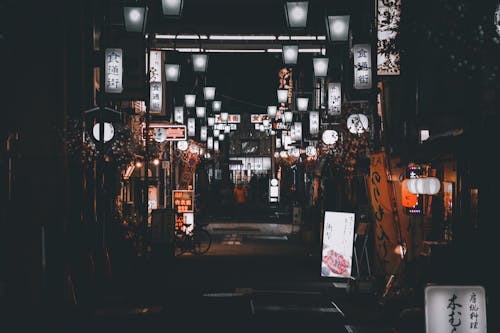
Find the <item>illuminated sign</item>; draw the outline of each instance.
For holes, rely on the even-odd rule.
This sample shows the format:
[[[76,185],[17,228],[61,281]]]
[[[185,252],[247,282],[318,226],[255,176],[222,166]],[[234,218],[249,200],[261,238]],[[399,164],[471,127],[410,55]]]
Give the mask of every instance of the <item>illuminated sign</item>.
[[[459,333],[487,333],[486,302],[486,296],[485,289],[481,286],[443,286],[435,285],[426,287],[424,292],[425,296],[425,317],[426,333],[454,332]]]
[[[176,213],[185,213],[194,211],[194,191],[190,190],[172,190],[172,204],[173,208]]]
[[[105,93],[121,93],[123,90],[123,53],[122,49],[116,48],[109,48],[105,50]]]
[[[337,116],[341,114],[341,84],[339,83],[332,82],[328,83],[328,115],[331,116]]]
[[[187,125],[188,132],[188,136],[195,136],[196,125],[195,118],[188,118]]]
[[[319,112],[317,111],[313,111],[309,112],[309,131],[312,136],[315,136],[319,134]]]
[[[215,123],[235,123],[240,123],[241,121],[241,119],[240,114],[229,114],[226,122],[222,118],[221,114],[215,114]]]
[[[390,1],[382,0],[377,0],[377,25],[377,75],[400,75],[400,55],[398,46],[395,44],[398,36],[401,16],[401,0],[394,0]]]
[[[270,118],[268,114],[251,114],[250,119],[251,123],[261,123],[265,120],[269,120]]]
[[[159,142],[168,141],[177,141],[186,140],[186,125],[174,125],[158,123],[150,123],[150,130],[152,133],[154,139]]]
[[[323,242],[322,250],[321,277],[333,277],[348,278],[351,276],[355,218],[355,213],[330,212],[326,211],[324,219]]]
[[[370,89],[372,85],[371,60],[371,48],[369,44],[357,44],[353,46],[354,62],[354,89]]]
[[[153,113],[161,113],[162,109],[162,97],[163,93],[162,84],[162,70],[163,66],[162,57],[162,51],[150,51],[150,111]]]

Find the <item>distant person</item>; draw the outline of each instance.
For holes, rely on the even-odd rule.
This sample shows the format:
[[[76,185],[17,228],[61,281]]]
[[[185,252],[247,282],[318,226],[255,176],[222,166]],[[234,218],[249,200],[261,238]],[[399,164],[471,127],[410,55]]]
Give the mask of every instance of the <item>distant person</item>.
[[[236,204],[237,214],[241,213],[241,212],[245,207],[247,201],[247,197],[248,195],[247,190],[240,181],[234,189],[233,192],[234,199]]]

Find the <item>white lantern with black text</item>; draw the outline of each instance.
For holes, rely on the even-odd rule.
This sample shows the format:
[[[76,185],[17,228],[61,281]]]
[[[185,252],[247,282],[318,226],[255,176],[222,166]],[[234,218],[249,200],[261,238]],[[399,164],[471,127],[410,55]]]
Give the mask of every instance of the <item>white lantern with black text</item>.
[[[221,132],[218,136],[218,139],[219,141],[223,141],[225,137],[226,136],[222,133]]]
[[[284,119],[285,123],[292,123],[293,119],[293,113],[290,111],[285,111],[284,114]]]
[[[208,56],[209,55],[200,53],[198,54],[194,54],[192,55],[193,69],[196,72],[205,72],[207,68],[208,62]]]
[[[327,77],[329,59],[326,57],[315,57],[317,58],[313,58],[313,64],[314,76],[317,77]]]
[[[315,146],[310,145],[308,146],[307,146],[305,150],[306,156],[311,157],[313,157],[317,155],[317,150]]]
[[[174,109],[174,121],[178,123],[184,123],[184,108],[181,106],[176,106]]]
[[[195,118],[188,118],[187,124],[188,136],[195,136],[196,130],[196,123]]]
[[[111,140],[114,136],[114,128],[112,124],[107,122],[104,122],[104,143],[105,143]],[[93,127],[93,132],[92,132],[95,139],[95,140],[100,141],[100,123],[96,123]]]
[[[208,126],[213,127],[215,123],[215,118],[213,117],[208,117],[207,120]]]
[[[300,122],[295,122],[294,125],[294,136],[293,140],[297,141],[301,141],[302,139],[302,123]]]
[[[331,145],[335,144],[338,140],[338,133],[334,130],[325,130],[322,135],[322,140],[325,144],[330,145]]]
[[[317,111],[311,111],[309,114],[309,133],[314,136],[316,136],[319,132],[319,112]]]
[[[178,141],[177,144],[177,148],[182,151],[183,151],[187,150],[189,145],[187,141],[183,140],[182,141]]]
[[[369,123],[368,118],[366,115],[362,114],[351,114],[347,119],[347,127],[350,132],[354,134],[361,134],[367,131],[368,129]]]
[[[294,29],[299,29],[306,28],[307,24],[308,6],[308,1],[303,1],[299,2],[285,2],[285,12],[287,24],[289,28]]]
[[[171,82],[177,82],[179,78],[180,74],[180,65],[178,64],[165,64],[165,69],[166,81]]]
[[[214,100],[215,96],[216,88],[214,87],[203,87],[204,95],[205,100],[210,101]]]
[[[213,149],[214,138],[210,136],[210,137],[207,138],[207,148],[209,149]]]
[[[214,151],[219,151],[219,142],[218,140],[214,140],[213,145]]]
[[[185,97],[185,106],[190,108],[195,107],[196,101],[196,95],[192,94],[186,94]]]
[[[346,16],[327,16],[326,19],[327,33],[329,41],[333,42],[338,41],[348,41],[349,24],[350,16]]]
[[[203,141],[207,141],[207,135],[208,131],[206,126],[201,126],[200,129],[200,140]]]
[[[282,52],[283,60],[284,64],[291,65],[297,64],[298,56],[298,49],[299,51],[298,45],[284,45],[282,48]]]

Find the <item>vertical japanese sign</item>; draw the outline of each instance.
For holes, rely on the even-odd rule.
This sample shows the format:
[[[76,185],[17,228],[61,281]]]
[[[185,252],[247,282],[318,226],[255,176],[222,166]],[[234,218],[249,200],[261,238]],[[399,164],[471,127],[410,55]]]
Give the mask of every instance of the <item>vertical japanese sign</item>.
[[[182,106],[176,106],[174,110],[174,121],[178,123],[184,123],[184,110]]]
[[[195,136],[196,125],[195,118],[188,118],[187,125],[188,132],[188,136],[193,137],[191,136]]]
[[[425,288],[425,310],[426,332],[431,333],[453,332],[460,333],[487,333],[486,306],[486,295],[483,286],[429,286]]]
[[[319,131],[319,121],[320,123],[319,116],[319,112],[317,111],[313,111],[309,112],[309,129],[310,135],[314,136],[318,135]]]
[[[150,51],[150,59],[149,63],[150,69],[150,112],[155,113],[161,113],[162,109],[163,92],[162,79],[162,51]]]
[[[105,51],[105,93],[121,93],[123,90],[123,53],[122,49],[116,48],[107,48]]]
[[[355,213],[330,212],[326,211],[324,219],[323,242],[322,252],[321,277],[336,277],[347,278],[351,276],[354,233]]]
[[[370,178],[368,182],[369,186],[371,204],[375,221],[375,235],[374,239],[375,251],[375,270],[379,273],[391,274],[402,258],[393,251],[398,244],[398,236],[394,226],[394,217],[391,207],[391,194],[387,177],[386,157],[384,152],[380,153],[372,153],[370,163]]]
[[[354,64],[354,89],[370,89],[372,86],[371,59],[371,48],[369,44],[357,44],[353,46]]]
[[[341,113],[341,84],[336,82],[329,82],[328,85],[328,115],[331,116],[339,116]]]
[[[398,47],[396,43],[399,32],[401,15],[401,0],[377,0],[377,75],[400,75],[400,55]]]
[[[288,89],[288,98],[287,103],[280,103],[279,107],[277,108],[280,110],[288,110],[292,102],[293,85],[293,81],[292,68],[281,68],[278,75],[279,79],[279,83],[278,88],[281,89]]]
[[[187,160],[184,164],[184,165],[179,182],[179,189],[182,190],[192,190],[193,184],[193,176],[196,170],[199,160],[198,154],[194,153],[189,153]]]

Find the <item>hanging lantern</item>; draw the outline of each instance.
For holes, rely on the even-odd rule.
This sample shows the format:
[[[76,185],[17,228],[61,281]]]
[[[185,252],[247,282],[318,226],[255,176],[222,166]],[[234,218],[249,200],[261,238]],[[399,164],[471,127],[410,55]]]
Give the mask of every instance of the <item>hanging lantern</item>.
[[[268,116],[274,118],[276,116],[277,110],[277,106],[268,106],[267,108],[267,112]]]
[[[297,141],[301,141],[302,139],[302,123],[300,122],[295,122],[294,125],[294,135],[293,140]]]
[[[201,106],[197,106],[199,107],[196,107],[196,116],[199,118],[204,118],[206,114],[206,108]]]
[[[347,119],[347,127],[350,132],[354,134],[361,134],[367,131],[368,129],[369,123],[368,118],[366,115],[362,114],[351,114]]]
[[[319,112],[317,111],[311,111],[309,114],[309,133],[314,136],[316,136],[319,132]]]
[[[212,110],[215,112],[220,112],[221,110],[221,106],[222,102],[220,101],[213,101],[212,104]]]
[[[200,140],[203,141],[207,141],[207,135],[208,131],[206,126],[201,126],[200,129]]]
[[[282,55],[284,64],[291,65],[297,64],[299,47],[297,46],[299,45],[284,45],[282,48]]]
[[[214,139],[214,138],[210,136],[210,137],[207,138],[207,148],[209,149],[213,149]]]
[[[216,136],[218,136],[220,134],[220,130],[218,129],[214,129],[213,131],[213,135]]]
[[[278,89],[277,92],[278,103],[287,103],[288,99],[288,89]]]
[[[301,97],[297,98],[297,107],[298,111],[307,111],[308,107],[309,98],[305,97]]]
[[[180,74],[180,65],[178,64],[165,64],[165,69],[166,81],[173,82],[177,82],[179,78]]]
[[[230,133],[230,129],[231,129],[229,125],[225,125],[224,128],[224,133]]]
[[[195,107],[196,101],[196,95],[192,94],[186,94],[185,97],[185,106],[190,108]]]
[[[114,128],[112,124],[108,122],[104,122],[104,143],[105,143],[111,140],[114,136]],[[92,131],[95,140],[100,141],[100,123],[96,123],[93,127],[93,133]]]
[[[208,54],[199,53],[197,54],[192,54],[193,70],[196,72],[206,72],[207,67],[208,63]]]
[[[308,6],[308,1],[304,1],[300,2],[285,2],[285,13],[287,24],[290,29],[299,29],[306,28],[307,24]]]
[[[341,83],[337,82],[329,82],[328,85],[328,115],[331,116],[339,116],[341,113],[341,105],[342,101],[341,94]]]
[[[293,113],[290,111],[285,111],[284,114],[284,122],[287,123],[292,123],[293,119]]]
[[[346,16],[326,16],[326,29],[329,41],[333,42],[338,41],[348,41],[349,24],[350,16],[348,15]]]
[[[181,106],[176,106],[174,109],[174,121],[178,123],[183,123],[184,121],[184,108]]]
[[[215,123],[215,118],[213,117],[209,117],[207,118],[208,126],[213,127]]]
[[[189,145],[187,141],[183,140],[182,141],[178,141],[177,144],[177,148],[182,151],[186,151],[187,150]]]
[[[305,152],[306,152],[306,156],[311,157],[313,157],[317,155],[317,150],[315,146],[309,145],[311,146],[307,146]]]
[[[226,136],[222,133],[221,132],[218,136],[218,139],[219,141],[223,141],[225,137]]]
[[[188,136],[195,136],[196,128],[196,123],[195,118],[188,118],[187,125],[188,132]]]
[[[203,87],[204,95],[205,100],[210,101],[214,100],[215,96],[216,88],[214,87]]]
[[[329,59],[326,57],[316,57],[314,58],[313,59],[313,64],[314,76],[317,77],[327,77]]]
[[[170,18],[178,18],[182,15],[183,5],[183,0],[162,0],[162,5],[163,15]]]
[[[338,140],[338,133],[334,130],[325,130],[322,135],[322,140],[325,144],[330,145],[331,145],[335,144]]]
[[[213,143],[214,151],[219,151],[219,141],[215,140],[214,141]]]
[[[129,6],[123,8],[125,26],[126,32],[139,32],[144,33],[146,25],[148,8],[147,6],[143,7],[127,7]]]
[[[421,178],[409,179],[406,183],[408,189],[410,193],[417,194],[422,194],[433,195],[438,193],[440,189],[440,180],[434,177],[423,177]]]
[[[161,143],[167,140],[167,132],[166,128],[158,127],[154,128],[153,129],[153,139],[157,142]]]

